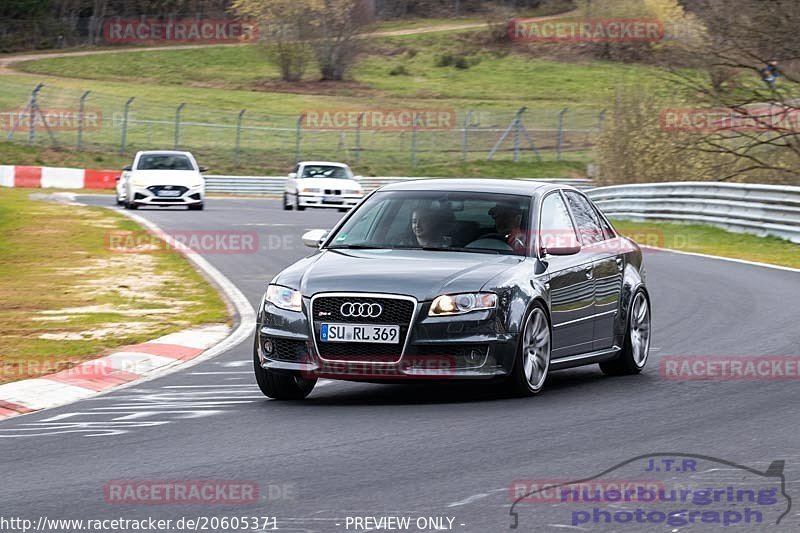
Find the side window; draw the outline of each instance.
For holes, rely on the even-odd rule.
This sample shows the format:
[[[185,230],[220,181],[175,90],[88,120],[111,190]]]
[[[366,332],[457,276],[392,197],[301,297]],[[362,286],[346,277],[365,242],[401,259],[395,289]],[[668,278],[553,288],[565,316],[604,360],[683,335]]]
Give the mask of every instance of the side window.
[[[559,193],[555,192],[547,195],[542,203],[540,218],[539,234],[541,246],[545,248],[561,245],[571,244],[577,242],[575,231],[573,224],[566,206]]]
[[[340,232],[336,239],[331,243],[332,245],[357,243],[369,240],[377,219],[383,214],[387,205],[387,200],[380,200],[365,208],[365,211],[355,224],[348,229],[347,233]]]
[[[599,210],[596,205],[592,205],[602,228],[606,239],[612,239],[616,236],[615,232],[611,226],[604,217],[600,215]]]
[[[599,217],[592,206],[584,196],[571,191],[565,191],[565,195],[569,204],[579,230],[582,244],[586,245],[602,241],[606,239]]]

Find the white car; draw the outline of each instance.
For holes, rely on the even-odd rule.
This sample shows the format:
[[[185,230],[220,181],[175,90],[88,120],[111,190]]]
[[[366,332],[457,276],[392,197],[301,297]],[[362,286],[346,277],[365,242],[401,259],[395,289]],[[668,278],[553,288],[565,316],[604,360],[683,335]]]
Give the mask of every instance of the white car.
[[[359,177],[355,176],[347,165],[342,163],[318,161],[299,162],[288,176],[283,196],[283,209],[288,210],[295,209],[302,211],[307,207],[330,208],[338,208],[342,211],[346,211],[357,204],[364,196],[363,186],[358,181]]]
[[[200,210],[204,209],[205,189],[205,181],[201,173],[207,171],[206,167],[198,166],[195,159],[190,152],[180,151],[141,151],[136,154],[132,165],[124,168],[116,186],[116,203],[128,209],[136,209],[140,206],[186,206],[191,210]]]

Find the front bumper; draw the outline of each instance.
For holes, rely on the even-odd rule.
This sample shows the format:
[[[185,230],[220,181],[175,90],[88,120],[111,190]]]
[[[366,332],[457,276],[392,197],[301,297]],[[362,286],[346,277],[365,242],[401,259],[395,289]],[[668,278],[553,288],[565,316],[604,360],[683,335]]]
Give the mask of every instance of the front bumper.
[[[205,191],[203,186],[192,187],[178,186],[172,186],[182,194],[175,196],[164,196],[157,194],[161,187],[141,187],[135,186],[131,188],[131,201],[138,205],[144,206],[148,205],[159,206],[192,205],[204,202]]]
[[[301,207],[339,208],[350,208],[356,206],[362,199],[364,195],[352,195],[348,194],[336,195],[312,194],[307,193],[298,195],[298,202]]]
[[[410,327],[408,340],[400,360],[389,362],[374,360],[344,361],[325,359],[320,357],[310,323],[306,317],[308,306],[306,302],[303,313],[283,310],[269,304],[260,311],[256,347],[259,359],[263,368],[279,372],[293,373],[308,377],[362,381],[485,379],[508,375],[511,371],[517,348],[517,334],[508,332],[497,316],[497,310],[479,311],[459,316],[427,317],[430,302],[420,302]]]

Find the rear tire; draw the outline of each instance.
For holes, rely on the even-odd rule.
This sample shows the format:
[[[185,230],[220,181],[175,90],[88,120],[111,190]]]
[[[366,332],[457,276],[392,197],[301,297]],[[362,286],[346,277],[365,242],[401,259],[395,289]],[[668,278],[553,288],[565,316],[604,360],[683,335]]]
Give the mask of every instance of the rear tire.
[[[617,359],[598,364],[605,375],[632,375],[640,373],[646,365],[649,353],[651,324],[649,299],[643,290],[639,289],[634,294],[631,302],[623,348]]]
[[[517,354],[512,372],[509,378],[509,382],[515,395],[525,397],[536,395],[542,390],[548,376],[551,356],[551,348],[552,328],[548,317],[543,306],[537,302],[530,309],[525,319],[518,343]]]
[[[283,374],[278,374],[269,370],[262,368],[260,364],[257,348],[254,342],[253,356],[254,360],[254,370],[257,382],[261,392],[266,396],[278,400],[301,400],[307,397],[312,391],[317,381],[317,378],[303,378],[297,375]]]

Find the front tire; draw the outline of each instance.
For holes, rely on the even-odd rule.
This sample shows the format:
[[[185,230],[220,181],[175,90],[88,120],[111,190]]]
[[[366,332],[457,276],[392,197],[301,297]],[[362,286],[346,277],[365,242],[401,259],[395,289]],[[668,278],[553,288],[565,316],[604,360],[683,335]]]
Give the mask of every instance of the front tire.
[[[514,394],[523,397],[536,395],[541,391],[548,376],[551,356],[551,344],[552,330],[550,322],[544,308],[541,304],[535,303],[529,312],[524,322],[518,345],[517,355],[512,372],[509,379]]]
[[[254,345],[253,355],[254,359],[254,369],[256,380],[261,391],[266,396],[278,400],[301,400],[307,397],[312,391],[317,381],[317,378],[303,378],[297,375],[283,374],[278,374],[262,367],[258,355],[257,346]]]
[[[193,204],[189,204],[188,206],[188,210],[203,210],[204,208],[204,202],[200,202],[200,203]]]
[[[607,375],[631,375],[640,373],[646,365],[649,353],[651,324],[650,304],[646,293],[640,288],[634,295],[631,301],[628,323],[622,350],[618,358],[600,364],[601,371]]]
[[[298,212],[299,211],[303,211],[307,208],[304,206],[300,205],[299,196],[300,195],[295,195],[295,206]]]
[[[286,193],[284,191],[283,196],[283,210],[285,210],[289,211],[293,209],[293,206],[289,203],[288,198]]]
[[[124,204],[124,208],[130,210],[134,210],[138,209],[138,205],[132,202],[127,202],[127,200]]]

